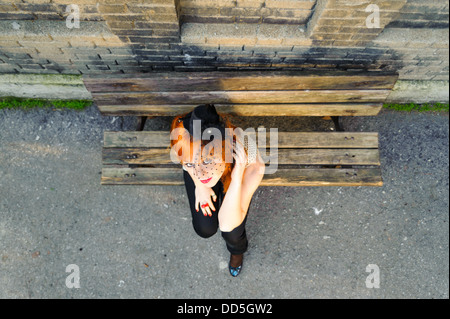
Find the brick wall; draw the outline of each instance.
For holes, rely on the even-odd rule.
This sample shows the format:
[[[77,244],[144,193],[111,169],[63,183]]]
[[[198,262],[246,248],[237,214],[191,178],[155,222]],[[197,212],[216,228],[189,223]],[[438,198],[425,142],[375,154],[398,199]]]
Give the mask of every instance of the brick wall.
[[[0,73],[80,74],[101,73],[128,73],[162,71],[302,70],[311,68],[353,70],[364,69],[398,71],[402,80],[449,80],[448,1],[395,0],[316,0],[126,0],[0,0]],[[65,11],[69,4],[77,4],[80,10],[80,28],[68,28],[66,23],[69,13]],[[376,4],[380,10],[380,25],[376,28],[367,28],[366,19],[372,13],[365,10],[369,4]]]
[[[407,28],[448,28],[449,16],[449,6],[448,1],[436,0],[427,1],[419,0],[408,0],[407,4],[402,8],[400,16],[389,24],[388,27]]]
[[[285,24],[289,24],[302,25],[306,24],[312,13],[312,10],[317,1],[309,0],[218,0],[214,1],[206,0],[179,0],[177,4],[180,19],[182,23],[224,23]]]

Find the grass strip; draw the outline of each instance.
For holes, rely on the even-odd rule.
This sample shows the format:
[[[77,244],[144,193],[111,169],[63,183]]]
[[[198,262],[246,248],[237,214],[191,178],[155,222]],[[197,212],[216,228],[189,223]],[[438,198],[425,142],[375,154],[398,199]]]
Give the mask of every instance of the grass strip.
[[[417,104],[413,103],[403,104],[395,104],[393,103],[391,104],[387,103],[389,104],[384,104],[384,108],[402,112],[410,112],[414,111],[421,112],[448,112],[449,110],[449,104],[437,103],[433,103]]]
[[[0,97],[0,109],[23,109],[44,108],[67,109],[82,110],[92,105],[92,100],[54,100],[38,99],[28,98],[6,97]]]

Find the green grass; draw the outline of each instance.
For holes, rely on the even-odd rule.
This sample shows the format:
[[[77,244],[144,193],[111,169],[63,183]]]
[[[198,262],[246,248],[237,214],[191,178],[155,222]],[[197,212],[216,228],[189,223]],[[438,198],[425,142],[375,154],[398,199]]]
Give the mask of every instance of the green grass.
[[[449,104],[436,103],[432,103],[420,104],[408,103],[410,104],[384,104],[384,108],[391,109],[391,110],[409,112],[415,111],[420,112],[448,112],[449,110]]]
[[[53,101],[49,101],[54,105],[55,108],[65,108],[70,109],[81,110],[91,105],[93,101],[87,100],[51,100]]]
[[[35,99],[11,97],[0,97],[0,109],[21,109],[44,108],[67,109],[82,110],[92,105],[92,100],[57,100]],[[397,111],[410,112],[414,111],[421,112],[449,112],[449,104],[436,103],[418,104],[410,103],[408,104],[384,104],[384,108]]]
[[[57,100],[35,99],[26,98],[8,97],[0,97],[0,109],[21,109],[44,108],[67,109],[82,110],[91,105],[93,101],[87,100]]]

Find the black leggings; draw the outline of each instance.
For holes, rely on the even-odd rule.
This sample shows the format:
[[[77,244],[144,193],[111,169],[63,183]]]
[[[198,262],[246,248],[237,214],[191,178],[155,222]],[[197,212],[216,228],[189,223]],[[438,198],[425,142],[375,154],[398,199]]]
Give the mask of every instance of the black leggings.
[[[219,224],[218,219],[218,213],[223,201],[225,195],[223,191],[223,183],[219,180],[216,185],[212,188],[217,196],[216,202],[213,202],[216,212],[211,209],[212,217],[203,215],[201,208],[197,213],[195,206],[195,185],[188,172],[183,170],[185,185],[190,206],[192,217],[193,227],[197,234],[203,238],[208,238],[212,236],[217,232]],[[222,232],[222,236],[225,240],[228,251],[232,254],[237,255],[242,254],[247,251],[248,243],[245,227],[247,216],[246,216],[243,222],[238,226],[229,232]]]

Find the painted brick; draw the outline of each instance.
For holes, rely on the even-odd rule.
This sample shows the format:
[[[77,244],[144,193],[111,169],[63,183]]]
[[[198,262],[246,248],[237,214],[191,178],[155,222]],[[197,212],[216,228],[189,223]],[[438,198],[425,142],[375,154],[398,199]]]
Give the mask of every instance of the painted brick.
[[[0,72],[84,74],[99,73],[130,73],[156,71],[275,70],[299,70],[312,68],[354,70],[365,69],[398,71],[402,79],[423,79],[448,80],[449,48],[448,34],[443,31],[448,25],[448,4],[444,2],[411,0],[370,0],[381,8],[381,28],[369,29],[365,26],[367,0],[328,0],[312,1],[304,0],[127,0],[73,0],[80,6],[82,22],[92,22],[88,27],[70,32],[64,29],[67,0],[48,0],[10,1],[0,0]],[[54,23],[56,31],[44,32],[29,27],[30,20],[35,20],[34,25]],[[188,22],[201,23],[200,27],[189,30]],[[409,30],[401,34],[392,32],[400,27]],[[13,20],[21,27],[18,31],[12,28]],[[216,31],[211,33],[211,24]]]
[[[295,9],[300,9],[309,10],[315,5],[316,1],[311,1],[285,0],[266,0],[265,2],[265,6],[269,8],[280,8],[284,9],[288,8]]]
[[[237,0],[237,5],[238,7],[255,8],[262,8],[265,2],[264,0]]]

